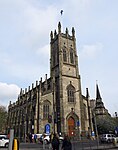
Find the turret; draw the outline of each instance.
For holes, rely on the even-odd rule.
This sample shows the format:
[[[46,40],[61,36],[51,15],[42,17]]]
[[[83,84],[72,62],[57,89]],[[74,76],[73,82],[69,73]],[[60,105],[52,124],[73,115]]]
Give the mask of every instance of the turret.
[[[58,26],[58,33],[61,33],[61,23],[59,21]]]
[[[75,37],[75,30],[73,26],[72,29],[72,36]]]
[[[53,38],[53,32],[51,30],[50,37],[52,41]]]

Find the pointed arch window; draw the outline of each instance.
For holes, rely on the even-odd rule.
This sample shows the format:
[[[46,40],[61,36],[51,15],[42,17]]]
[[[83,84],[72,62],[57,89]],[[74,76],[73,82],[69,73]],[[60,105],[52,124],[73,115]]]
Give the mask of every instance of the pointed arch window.
[[[66,48],[64,48],[63,51],[63,61],[66,62],[67,62],[67,55]]]
[[[53,66],[55,66],[55,53],[53,51]]]
[[[83,111],[84,119],[87,119],[87,108],[85,104],[83,106]]]
[[[49,114],[50,110],[50,104],[47,100],[45,103],[44,101],[43,110],[43,119],[48,119]]]
[[[74,64],[74,54],[73,49],[70,49],[70,63]]]
[[[67,88],[67,92],[68,102],[73,102],[74,104],[75,100],[75,88],[70,84]]]

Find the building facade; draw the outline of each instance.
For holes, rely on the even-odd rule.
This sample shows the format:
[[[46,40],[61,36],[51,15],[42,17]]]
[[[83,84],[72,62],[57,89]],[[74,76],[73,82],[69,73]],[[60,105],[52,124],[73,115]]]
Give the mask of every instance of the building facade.
[[[76,45],[76,41],[75,32],[74,28],[72,28],[72,34],[70,35],[67,27],[65,33],[61,33],[61,25],[59,21],[58,26],[58,31],[54,30],[54,34],[51,30],[50,39],[50,78],[47,78],[47,74],[45,75],[45,79],[43,82],[42,78],[30,87],[30,86],[24,90],[21,89],[19,96],[15,103],[10,103],[8,109],[8,129],[13,128],[16,136],[25,138],[25,135],[31,132],[32,133],[55,132],[62,133],[67,133],[71,136],[80,136],[80,133],[84,132],[88,132],[93,130],[91,118],[90,100],[87,93],[86,97],[82,95],[81,86],[81,79],[79,71],[78,60]]]

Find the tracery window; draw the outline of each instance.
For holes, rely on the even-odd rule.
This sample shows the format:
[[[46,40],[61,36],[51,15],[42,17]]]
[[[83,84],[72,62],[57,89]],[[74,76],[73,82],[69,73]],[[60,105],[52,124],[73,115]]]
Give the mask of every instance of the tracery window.
[[[67,57],[66,48],[64,48],[63,51],[63,61],[66,62],[67,62]]]
[[[85,119],[87,119],[87,108],[85,104],[84,103],[83,108],[84,112],[83,110],[84,118]]]
[[[74,64],[74,56],[73,49],[70,49],[70,63]]]
[[[67,92],[68,102],[75,102],[75,88],[70,84],[67,88]]]
[[[43,110],[43,119],[48,119],[49,114],[50,110],[50,104],[47,100],[45,103],[44,101]]]
[[[55,66],[55,54],[53,50],[53,66]]]

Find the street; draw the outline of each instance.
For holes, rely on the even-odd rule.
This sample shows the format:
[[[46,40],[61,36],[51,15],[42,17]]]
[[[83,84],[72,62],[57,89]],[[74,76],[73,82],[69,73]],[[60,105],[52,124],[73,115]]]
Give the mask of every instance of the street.
[[[98,150],[103,149],[101,150],[109,149],[113,150],[118,149],[118,144],[117,147],[114,147],[112,143],[110,144],[99,144],[98,146],[97,141],[93,141],[89,140],[87,141],[72,141],[72,150],[95,150],[100,149]],[[49,145],[50,144],[43,145],[40,143],[20,143],[20,149],[18,150],[30,150],[28,149],[35,150],[50,150]],[[8,150],[8,148],[0,148],[0,150]],[[62,143],[61,145],[60,143],[60,150],[61,150]]]

